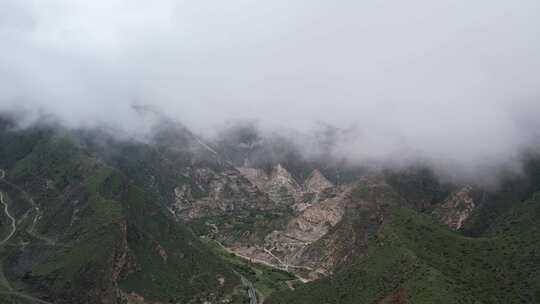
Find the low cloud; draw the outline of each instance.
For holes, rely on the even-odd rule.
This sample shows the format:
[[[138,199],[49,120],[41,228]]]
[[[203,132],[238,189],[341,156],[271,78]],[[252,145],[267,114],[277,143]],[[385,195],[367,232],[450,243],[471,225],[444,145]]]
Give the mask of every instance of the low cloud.
[[[419,160],[439,165],[456,174],[473,175],[489,168],[514,165],[524,150],[537,148],[540,135],[540,4],[537,0],[512,1],[348,1],[337,3],[304,0],[260,2],[248,0],[206,3],[190,1],[107,1],[53,0],[46,3],[30,0],[3,0],[0,7],[0,111],[23,110],[37,116],[52,115],[68,126],[77,127],[107,125],[132,133],[142,132],[150,124],[137,112],[137,106],[147,106],[209,137],[227,121],[256,120],[261,128],[303,138],[318,133],[321,125],[336,127],[328,153],[358,163],[369,161],[393,163],[411,163]],[[310,155],[320,146],[307,144],[305,154]]]

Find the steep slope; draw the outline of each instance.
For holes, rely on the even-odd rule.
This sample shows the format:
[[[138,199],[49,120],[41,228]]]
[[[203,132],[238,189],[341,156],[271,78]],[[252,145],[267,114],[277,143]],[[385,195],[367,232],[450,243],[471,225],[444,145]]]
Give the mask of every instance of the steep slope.
[[[255,209],[249,212],[228,212],[218,217],[206,212],[207,216],[191,222],[196,231],[201,235],[212,237],[237,254],[272,265],[276,267],[315,278],[319,276],[313,272],[323,271],[305,264],[301,257],[305,248],[325,235],[329,229],[341,219],[349,192],[348,187],[337,188],[322,175],[318,170],[314,170],[302,187],[281,164],[276,164],[268,174],[263,169],[241,167],[237,169],[258,191],[267,195],[267,199],[271,202],[267,210]]]
[[[333,276],[305,285],[292,292],[282,292],[274,295],[267,303],[484,303],[535,303],[540,301],[539,275],[540,259],[537,252],[540,247],[540,231],[537,224],[540,213],[540,194],[536,194],[529,200],[515,205],[506,213],[494,221],[492,230],[483,237],[477,238],[468,238],[455,233],[435,223],[432,218],[418,213],[410,209],[396,208],[392,210],[390,219],[377,234],[371,238],[369,248],[365,256],[358,258]]]
[[[514,204],[538,188],[538,163],[530,162],[524,176],[511,176],[496,190],[472,186],[441,183],[431,171],[416,167],[400,171],[354,172],[346,183],[338,177],[342,171],[327,172],[338,168],[297,158],[295,150],[283,147],[287,151],[259,164],[253,161],[258,144],[264,150],[265,143],[241,145],[237,150],[207,144],[180,125],[166,123],[157,127],[148,142],[120,139],[98,130],[68,131],[50,126],[39,126],[17,131],[9,121],[0,120],[0,300],[10,303],[242,303],[255,295],[275,303],[534,303],[539,297],[537,220],[539,195],[524,203]]]
[[[0,248],[2,265],[0,296],[22,302],[31,299],[59,303],[120,303],[132,301],[199,303],[226,299],[239,301],[244,297],[240,279],[225,262],[173,217],[166,208],[173,191],[167,192],[162,190],[186,181],[174,175],[172,171],[181,171],[185,165],[163,171],[159,166],[163,160],[151,146],[128,144],[124,145],[137,150],[142,154],[130,154],[129,159],[145,167],[147,171],[138,171],[140,167],[133,166],[127,161],[121,164],[110,155],[93,154],[86,144],[68,133],[44,127],[27,130],[10,130],[7,123],[0,134],[2,161],[5,176],[0,182],[0,189],[16,222],[17,232]],[[152,179],[146,173],[161,172],[155,183],[147,182]],[[8,223],[2,216],[2,233],[6,232]],[[155,156],[158,161],[150,161],[138,156]]]
[[[328,180],[337,185],[353,182],[368,172],[370,167],[366,164],[361,165],[332,157],[330,152],[334,146],[337,130],[320,130],[314,134],[289,134],[289,136],[282,136],[278,134],[259,130],[256,123],[247,123],[234,124],[221,130],[215,142],[215,149],[223,158],[229,160],[231,164],[237,167],[256,168],[269,174],[280,163],[298,183],[303,184],[307,180],[314,170],[320,171]]]
[[[367,235],[373,233],[381,223],[385,209],[392,205],[407,204],[385,180],[383,175],[366,176],[355,183],[336,187],[322,175],[320,171],[314,170],[303,186],[299,185],[283,166],[278,164],[268,175],[262,169],[252,168],[239,168],[240,172],[263,192],[268,193],[272,200],[277,200],[276,205],[283,209],[274,209],[267,213],[247,214],[243,215],[231,213],[227,216],[217,217],[208,216],[195,222],[196,232],[202,235],[211,237],[239,255],[295,273],[304,281],[310,281],[331,274],[336,267],[365,250],[355,250],[366,247]],[[279,187],[290,196],[277,196],[271,194],[272,190]],[[351,245],[346,239],[347,237],[356,239]],[[293,199],[282,200],[283,197],[293,197]]]
[[[469,186],[466,186],[454,192],[448,197],[447,197],[443,203],[436,207],[433,213],[438,220],[452,229],[457,230],[461,229],[466,221],[469,219],[476,207],[475,200],[473,197],[473,187]]]
[[[518,173],[508,172],[502,173],[502,179],[498,187],[484,191],[479,195],[477,195],[476,204],[478,207],[471,215],[471,219],[466,222],[462,229],[465,234],[471,236],[477,236],[481,235],[490,228],[493,223],[493,219],[497,218],[503,214],[517,202],[528,199],[533,193],[540,190],[540,154],[531,152],[523,155],[522,160],[523,164],[522,172]]]

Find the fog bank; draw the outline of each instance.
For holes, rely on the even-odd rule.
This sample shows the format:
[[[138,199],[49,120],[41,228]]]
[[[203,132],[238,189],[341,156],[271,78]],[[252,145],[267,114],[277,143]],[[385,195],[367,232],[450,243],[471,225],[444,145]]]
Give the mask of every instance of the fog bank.
[[[237,121],[253,120],[266,133],[277,132],[299,140],[307,155],[317,154],[319,147],[311,138],[325,126],[335,127],[327,153],[358,163],[373,161],[402,164],[420,160],[440,165],[453,174],[474,175],[494,167],[506,166],[517,168],[522,151],[537,148],[540,141],[540,4],[537,0],[512,1],[342,1],[338,3],[314,0],[260,2],[247,0],[205,3],[192,1],[139,1],[27,0],[3,0],[0,7],[0,111],[26,111],[35,117],[52,116],[71,127],[104,126],[134,134],[145,133],[154,119],[137,111],[141,106],[153,109],[210,138],[224,125]]]

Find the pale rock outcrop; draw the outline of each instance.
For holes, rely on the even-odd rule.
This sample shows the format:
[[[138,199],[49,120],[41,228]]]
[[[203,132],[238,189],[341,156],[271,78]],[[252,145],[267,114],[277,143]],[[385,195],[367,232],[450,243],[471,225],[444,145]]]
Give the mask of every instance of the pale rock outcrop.
[[[261,190],[264,190],[269,180],[269,176],[262,169],[246,167],[240,167],[236,169],[247,179]]]
[[[325,177],[323,175],[319,170],[315,169],[306,180],[303,187],[305,192],[312,193],[319,193],[325,190],[326,189],[334,187],[334,185]]]
[[[476,206],[472,194],[473,188],[470,186],[466,186],[452,193],[434,212],[435,216],[444,224],[454,230],[458,230],[462,228],[466,220],[470,217]]]
[[[264,246],[252,246],[248,248],[233,248],[233,250],[253,259],[264,261],[282,268],[302,275],[309,280],[320,277],[320,272],[325,272],[320,269],[314,269],[304,263],[302,256],[306,248],[326,235],[331,228],[341,221],[344,214],[347,203],[350,199],[350,193],[351,189],[348,187],[343,187],[336,191],[340,194],[325,199],[315,204],[308,206],[296,216],[290,219],[284,230],[274,231],[265,237]]]
[[[289,172],[279,163],[272,171],[270,175],[270,179],[268,184],[266,190],[270,198],[278,203],[292,205],[299,200],[301,194],[300,187]]]
[[[204,216],[209,216],[218,215],[229,212],[242,209],[265,210],[272,209],[274,205],[272,201],[252,183],[238,171],[233,169],[218,173],[208,169],[197,169],[193,171],[192,179],[195,183],[179,185],[174,190],[174,203],[169,207],[169,211],[184,220],[189,221]]]
[[[260,190],[268,194],[269,198],[277,204],[286,205],[292,205],[296,202],[299,201],[302,193],[300,185],[295,180],[289,172],[280,164],[277,164],[272,170],[270,174],[268,174],[261,169],[241,167],[242,168],[237,168],[240,173]]]
[[[191,191],[191,186],[186,184],[183,185],[175,187],[174,191],[175,199],[175,208],[178,210],[183,210],[190,207],[192,199],[193,199]]]
[[[333,189],[334,185],[318,170],[314,169],[304,183],[302,189],[302,195],[300,199],[296,201],[292,209],[297,212],[301,212],[310,206],[326,198],[323,194],[326,190]]]

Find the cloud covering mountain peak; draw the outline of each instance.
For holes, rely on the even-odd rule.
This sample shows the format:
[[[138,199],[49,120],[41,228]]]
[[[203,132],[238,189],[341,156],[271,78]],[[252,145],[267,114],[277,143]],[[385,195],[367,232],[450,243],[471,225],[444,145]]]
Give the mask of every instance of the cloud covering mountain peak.
[[[332,152],[358,162],[368,159],[407,161],[411,159],[427,159],[434,162],[455,163],[472,171],[478,166],[496,166],[513,162],[523,150],[536,146],[539,140],[540,89],[540,3],[529,0],[514,3],[499,1],[388,1],[380,2],[274,1],[267,3],[245,0],[210,3],[186,1],[109,1],[55,0],[45,3],[29,0],[5,0],[0,5],[0,111],[21,108],[36,113],[52,114],[68,126],[114,125],[127,130],[139,130],[147,125],[132,105],[148,105],[202,133],[210,133],[225,122],[239,120],[255,120],[265,129],[286,129],[285,133],[308,133],[322,123],[341,129]]]

